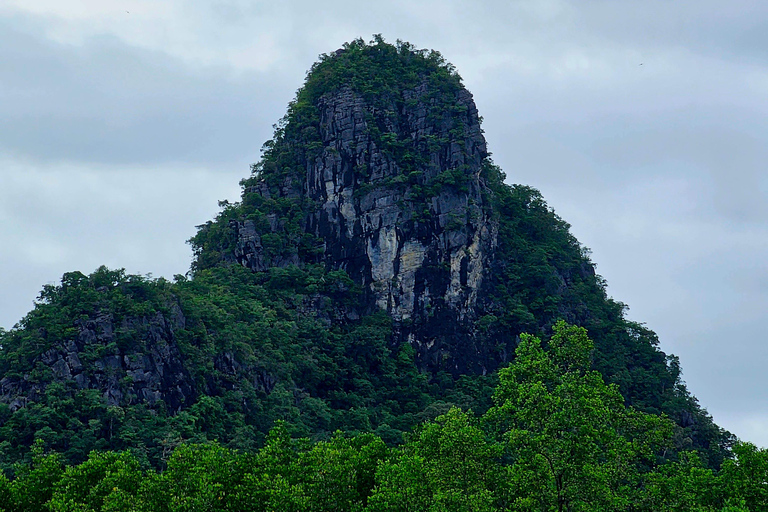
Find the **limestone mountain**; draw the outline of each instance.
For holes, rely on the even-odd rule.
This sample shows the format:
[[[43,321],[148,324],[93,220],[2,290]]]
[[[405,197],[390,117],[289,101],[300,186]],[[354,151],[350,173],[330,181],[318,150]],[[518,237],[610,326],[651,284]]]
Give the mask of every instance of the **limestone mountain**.
[[[415,347],[423,366],[458,373],[492,369],[497,365],[476,354],[483,349],[474,343],[474,326],[478,318],[478,298],[497,240],[498,222],[493,220],[489,190],[482,176],[488,155],[475,103],[454,72],[445,66],[437,54],[423,54],[384,46],[364,51],[355,46],[340,50],[314,68],[274,140],[268,143],[263,159],[245,183],[242,203],[225,211],[216,223],[206,224],[192,241],[197,254],[196,270],[237,262],[255,271],[294,265],[320,264],[330,270],[343,270],[362,290],[363,301],[352,314],[356,317],[378,310],[386,311],[395,323],[395,344],[406,340]]]
[[[92,448],[139,450],[149,463],[159,463],[170,447],[183,440],[217,439],[234,447],[256,447],[276,419],[284,420],[295,432],[322,438],[335,430],[374,431],[389,443],[397,443],[405,430],[456,405],[486,410],[497,369],[509,362],[523,332],[548,337],[558,319],[586,327],[597,345],[592,364],[618,386],[628,403],[648,412],[669,414],[678,424],[677,449],[697,447],[717,466],[730,437],[714,425],[681,383],[678,361],[660,351],[655,333],[623,317],[625,306],[610,299],[585,250],[535,189],[504,183],[505,175],[490,160],[477,109],[455,70],[437,52],[417,50],[407,43],[391,45],[378,38],[368,44],[358,39],[316,62],[243,186],[241,202],[222,204],[222,211],[190,240],[195,257],[189,277],[151,280],[102,268],[89,276],[76,272],[65,275],[60,286],[46,286],[35,309],[0,340],[0,453],[4,465],[25,457],[36,438],[77,462]]]

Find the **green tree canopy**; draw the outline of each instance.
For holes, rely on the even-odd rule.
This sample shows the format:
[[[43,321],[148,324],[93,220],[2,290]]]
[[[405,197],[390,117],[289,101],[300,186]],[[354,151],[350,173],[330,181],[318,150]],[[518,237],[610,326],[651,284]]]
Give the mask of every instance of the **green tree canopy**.
[[[656,449],[664,445],[671,435],[673,425],[665,418],[639,412],[624,405],[624,400],[615,385],[606,385],[599,373],[589,368],[593,346],[584,329],[559,322],[555,327],[548,351],[543,350],[540,339],[529,335],[523,336],[517,349],[515,362],[500,372],[500,382],[494,395],[495,406],[487,413],[487,421],[492,424],[503,441],[510,461],[509,472],[515,510],[627,510],[634,499],[634,490],[640,486],[637,477],[640,464],[652,462]]]

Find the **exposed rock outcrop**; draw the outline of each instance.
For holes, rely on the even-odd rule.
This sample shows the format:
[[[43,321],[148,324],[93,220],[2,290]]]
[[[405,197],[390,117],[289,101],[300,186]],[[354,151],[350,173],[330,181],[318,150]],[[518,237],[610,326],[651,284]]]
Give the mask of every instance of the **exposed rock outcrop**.
[[[97,315],[89,319],[76,321],[77,334],[73,339],[58,343],[38,357],[38,361],[50,369],[52,382],[57,382],[80,389],[99,389],[108,406],[144,403],[153,406],[162,400],[169,411],[177,411],[193,402],[197,395],[194,384],[183,362],[174,339],[174,331],[184,328],[184,316],[176,305],[170,318],[158,313],[150,317],[130,317],[116,323],[111,314]],[[0,381],[0,402],[7,403],[12,411],[38,400],[45,391],[48,382],[35,380],[30,373],[19,376],[4,376]],[[137,336],[138,340],[124,340],[120,337],[127,331]]]
[[[329,268],[345,270],[366,292],[366,307],[386,310],[394,320],[401,338],[410,340],[418,349],[422,360],[431,365],[454,359],[455,349],[446,350],[447,334],[460,332],[463,337],[471,336],[478,291],[496,242],[496,227],[489,217],[484,186],[480,174],[487,151],[474,101],[466,88],[437,94],[425,78],[417,87],[401,91],[401,95],[375,107],[348,86],[322,96],[316,105],[319,116],[319,149],[299,163],[306,170],[303,176],[271,188],[260,182],[250,188],[265,199],[304,196],[316,206],[305,214],[303,230],[322,240],[322,252],[317,258]],[[255,222],[247,219],[230,223],[237,241],[234,251],[236,260],[256,272],[271,267],[306,263],[296,253],[276,258],[267,256]],[[275,214],[268,216],[269,233],[284,233],[284,226]],[[459,360],[447,362],[448,369],[459,370]],[[434,112],[447,102],[451,109]]]

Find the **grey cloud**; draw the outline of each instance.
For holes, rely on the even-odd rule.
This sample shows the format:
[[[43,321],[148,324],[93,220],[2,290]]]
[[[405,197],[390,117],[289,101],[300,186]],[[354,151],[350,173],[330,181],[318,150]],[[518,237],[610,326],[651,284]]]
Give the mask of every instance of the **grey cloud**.
[[[595,33],[614,43],[618,41],[640,44],[650,49],[662,47],[684,47],[701,54],[744,63],[754,62],[763,64],[767,63],[765,52],[760,51],[768,41],[766,5],[758,0],[743,0],[728,2],[709,0],[695,2],[659,0],[624,2],[613,2],[609,0],[596,0],[583,3],[578,10],[578,22],[584,32]]]
[[[58,44],[39,35],[16,31],[8,20],[0,20],[0,93],[5,98],[0,104],[0,151],[19,157],[50,161],[58,160],[102,163],[223,162],[256,160],[262,142],[271,135],[270,128],[293,95],[293,89],[281,88],[281,76],[250,73],[237,74],[224,66],[192,69],[161,53],[129,47],[113,36],[92,37],[81,47]]]
[[[31,309],[33,300],[44,283],[56,283],[64,272],[76,270],[88,273],[103,264],[113,268],[124,268],[133,273],[170,277],[188,272],[192,252],[184,242],[195,233],[195,226],[211,219],[218,209],[216,199],[237,199],[239,189],[237,182],[244,172],[235,165],[214,170],[181,167],[156,169],[144,168],[114,168],[71,166],[42,167],[28,162],[5,162],[0,167],[0,238],[4,241],[0,250],[0,266],[3,270],[0,282],[0,326],[9,328]]]

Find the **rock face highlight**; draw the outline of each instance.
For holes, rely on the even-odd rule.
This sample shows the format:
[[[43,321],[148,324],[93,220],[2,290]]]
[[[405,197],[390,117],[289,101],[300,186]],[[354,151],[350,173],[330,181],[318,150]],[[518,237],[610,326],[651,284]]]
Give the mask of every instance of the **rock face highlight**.
[[[285,220],[274,212],[268,212],[260,230],[257,221],[242,218],[229,221],[235,248],[223,256],[258,272],[270,267],[321,263],[330,269],[345,270],[366,293],[361,313],[377,308],[387,311],[395,323],[399,339],[411,341],[429,367],[453,358],[456,349],[446,350],[445,341],[455,335],[471,336],[478,294],[496,243],[497,228],[490,218],[486,187],[480,175],[488,154],[473,96],[455,79],[420,74],[412,87],[401,87],[386,95],[369,99],[346,84],[312,99],[313,121],[303,128],[315,137],[306,145],[312,151],[293,153],[292,166],[298,170],[271,186],[267,168],[261,170],[250,179],[244,195],[257,194],[259,203],[303,200],[306,204],[298,229],[318,240],[316,251],[304,256],[299,251],[275,256],[265,247],[271,237],[289,235]],[[448,370],[461,371],[458,360],[445,365]]]

